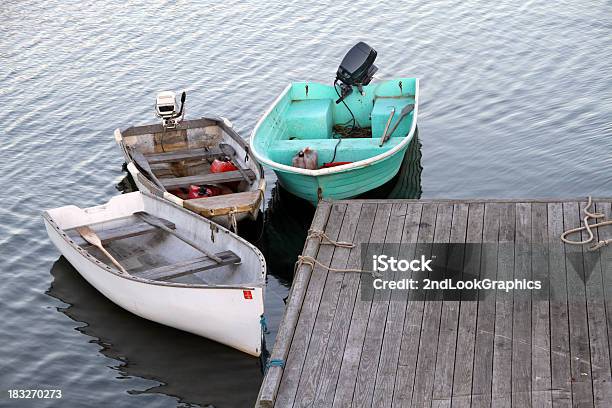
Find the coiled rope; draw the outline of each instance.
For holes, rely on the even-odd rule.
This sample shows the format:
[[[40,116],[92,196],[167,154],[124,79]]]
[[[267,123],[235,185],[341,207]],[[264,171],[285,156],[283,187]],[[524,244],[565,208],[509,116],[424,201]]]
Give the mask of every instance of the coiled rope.
[[[594,235],[592,229],[596,229],[603,226],[612,225],[612,220],[607,220],[597,223],[589,224],[589,219],[599,219],[605,217],[605,214],[601,213],[595,213],[588,211],[592,205],[592,197],[589,195],[587,204],[582,210],[585,215],[583,219],[583,226],[569,230],[563,233],[560,238],[564,243],[572,245],[587,245],[594,241]],[[587,239],[580,241],[573,241],[568,239],[567,236],[574,233],[585,231],[589,234]],[[612,239],[605,240],[601,240],[587,249],[590,251],[595,251],[611,243],[612,243]]]

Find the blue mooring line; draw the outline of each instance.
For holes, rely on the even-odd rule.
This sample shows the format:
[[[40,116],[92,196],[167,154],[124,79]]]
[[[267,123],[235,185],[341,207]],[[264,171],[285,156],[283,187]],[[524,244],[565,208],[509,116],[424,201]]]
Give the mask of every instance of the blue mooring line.
[[[262,314],[260,318],[260,322],[262,329],[262,330],[264,334],[268,334],[269,333],[265,316],[263,315]]]
[[[284,360],[280,359],[270,359],[266,365],[267,368],[274,367],[283,367],[284,369],[285,364]]]

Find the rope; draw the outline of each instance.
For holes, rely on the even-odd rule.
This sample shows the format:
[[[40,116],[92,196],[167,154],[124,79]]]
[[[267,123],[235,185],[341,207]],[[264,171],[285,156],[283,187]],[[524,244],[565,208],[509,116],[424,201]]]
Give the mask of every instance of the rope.
[[[267,368],[274,367],[279,367],[284,368],[285,364],[284,360],[280,359],[272,359],[268,361],[266,365]]]
[[[589,219],[597,219],[605,217],[605,214],[601,213],[595,213],[588,211],[592,205],[592,197],[589,195],[587,204],[582,210],[585,215],[583,219],[583,226],[569,230],[563,233],[560,238],[564,243],[572,245],[587,245],[594,241],[594,234],[592,230],[601,227],[608,225],[612,225],[612,220],[607,220],[597,223],[589,224]],[[586,240],[578,241],[572,241],[566,238],[568,235],[586,230],[589,236]],[[612,239],[605,240],[601,240],[587,249],[590,251],[595,251],[611,243],[612,243]]]
[[[383,276],[376,271],[368,271],[360,269],[346,269],[334,268],[325,265],[320,262],[314,258],[310,256],[306,256],[300,255],[295,265],[294,276],[300,266],[304,265],[308,265],[314,269],[315,265],[319,266],[329,272],[346,273],[357,273],[370,274],[374,277],[378,277]]]
[[[235,205],[228,213],[228,219],[230,223],[232,229],[234,233],[238,234],[238,227],[236,218],[235,214],[239,211]]]
[[[372,138],[372,133],[371,128],[349,127],[351,128],[340,125],[334,125],[332,131],[340,136],[340,140],[343,138]]]
[[[330,239],[324,232],[320,230],[310,229],[307,236],[307,240],[311,238],[320,238],[320,244],[329,244],[333,245],[337,247],[346,248],[354,248],[355,244],[349,242],[337,241]]]
[[[264,315],[261,315],[260,320],[260,324],[262,328],[263,333],[265,334],[269,334],[269,329],[268,331],[267,323],[266,319]]]

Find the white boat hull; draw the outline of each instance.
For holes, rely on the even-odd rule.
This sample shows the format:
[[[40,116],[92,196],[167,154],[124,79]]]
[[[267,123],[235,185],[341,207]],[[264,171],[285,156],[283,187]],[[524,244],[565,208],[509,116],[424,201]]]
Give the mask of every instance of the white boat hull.
[[[45,225],[51,240],[61,253],[89,283],[115,304],[143,318],[202,336],[237,349],[254,356],[260,356],[262,344],[262,330],[260,319],[264,312],[263,285],[195,285],[179,283],[152,281],[138,278],[134,276],[120,274],[95,258],[73,243],[50,217],[45,217]],[[181,208],[180,217],[171,220],[177,223],[177,230],[183,218],[199,217]],[[245,256],[244,261],[254,268],[253,259],[248,260]],[[199,231],[201,233],[210,235],[210,231]],[[128,196],[141,193],[131,193],[117,198]],[[222,240],[221,234],[217,233],[217,237]],[[230,234],[229,230],[219,232]],[[260,264],[265,264],[262,256]],[[179,208],[171,204],[164,205]]]

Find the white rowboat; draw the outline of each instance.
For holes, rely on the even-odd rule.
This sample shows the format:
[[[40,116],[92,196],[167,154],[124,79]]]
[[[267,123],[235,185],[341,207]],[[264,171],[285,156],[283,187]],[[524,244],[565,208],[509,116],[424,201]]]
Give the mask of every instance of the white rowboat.
[[[260,356],[262,345],[261,318],[264,312],[265,261],[258,249],[235,234],[173,203],[147,193],[136,192],[113,197],[107,204],[83,209],[71,205],[45,211],[43,216],[49,237],[61,253],[89,283],[114,303],[141,317],[214,340],[254,356]],[[77,231],[77,227],[88,226],[100,239],[104,247],[128,272],[123,274],[97,247],[89,245]],[[160,222],[162,227],[151,225]]]

